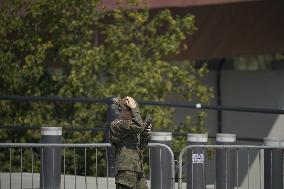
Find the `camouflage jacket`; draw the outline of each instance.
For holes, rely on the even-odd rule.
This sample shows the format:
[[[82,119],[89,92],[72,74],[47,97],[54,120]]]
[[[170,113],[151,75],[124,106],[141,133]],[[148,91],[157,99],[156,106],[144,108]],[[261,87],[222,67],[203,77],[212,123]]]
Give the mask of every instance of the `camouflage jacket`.
[[[112,144],[115,148],[115,174],[120,170],[125,170],[139,172],[143,172],[143,163],[142,150],[147,146],[148,142],[149,134],[144,132],[145,125],[142,121],[138,108],[134,108],[132,111],[133,116],[132,120],[123,120],[117,119],[112,122],[110,128],[110,140]]]

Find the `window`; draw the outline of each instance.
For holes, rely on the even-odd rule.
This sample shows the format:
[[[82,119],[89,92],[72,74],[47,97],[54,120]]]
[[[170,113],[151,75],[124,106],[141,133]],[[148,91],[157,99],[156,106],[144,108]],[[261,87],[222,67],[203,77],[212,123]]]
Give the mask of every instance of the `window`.
[[[256,56],[241,56],[233,59],[233,66],[235,70],[244,71],[260,71],[271,70],[272,68],[272,62],[274,61],[275,57],[276,56],[270,55],[260,55]]]

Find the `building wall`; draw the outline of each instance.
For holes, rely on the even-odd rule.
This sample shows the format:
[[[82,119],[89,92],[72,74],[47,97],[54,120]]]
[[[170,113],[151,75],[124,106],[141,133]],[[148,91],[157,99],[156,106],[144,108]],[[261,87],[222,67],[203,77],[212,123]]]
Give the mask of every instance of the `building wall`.
[[[224,70],[222,73],[221,85],[222,101],[222,105],[228,105],[244,107],[253,107],[263,108],[284,109],[284,70],[260,71],[244,71]],[[223,111],[222,120],[223,133],[235,133],[238,137],[255,138],[262,139],[268,137],[284,137],[284,115],[280,115],[257,113]],[[209,110],[208,112],[208,117],[205,124],[209,131],[209,135],[214,135],[217,131],[217,111]],[[206,83],[214,89],[215,97],[210,104],[216,104],[216,71],[212,70],[206,79]],[[177,108],[174,116],[175,120],[180,121],[187,115],[193,115],[196,110],[192,110],[181,108]],[[194,101],[193,103],[198,103]]]
[[[222,71],[221,89],[222,97],[222,105],[228,105],[246,107],[256,107],[263,108],[284,109],[284,70],[256,71],[238,71],[226,69]],[[268,137],[272,138],[277,137],[284,137],[284,115],[277,115],[257,113],[234,112],[224,111],[222,119],[223,133],[236,133],[238,137],[247,138],[253,138],[262,139]],[[250,177],[250,187],[255,187],[259,188],[260,184],[263,186],[263,179],[260,179],[260,175],[263,175],[263,167],[259,167],[259,161],[263,162],[263,153],[260,157],[258,152],[252,151],[251,150],[249,160],[248,162],[247,152],[244,151],[240,153],[239,162],[239,184],[244,188],[248,188],[248,176],[246,173],[248,169],[248,163],[249,161]],[[206,128],[208,128],[209,134],[214,136],[217,132],[217,111],[208,111],[208,117],[206,121]],[[216,71],[212,70],[206,79],[206,82],[214,89],[216,97]],[[180,120],[185,114],[194,114],[194,110],[178,109],[175,115],[177,120]],[[238,141],[239,144],[251,144],[262,145],[261,142]],[[216,99],[213,99],[211,104],[217,104]],[[212,181],[208,180],[210,184]]]
[[[222,91],[222,100],[224,105],[232,105],[248,107],[271,108],[280,109],[284,108],[284,70],[276,71],[278,70],[268,71],[252,71],[248,72],[240,71],[233,71],[225,70],[223,74],[221,87]],[[224,132],[236,133],[238,136],[255,138],[276,137],[283,137],[284,131],[284,116],[268,114],[252,113],[228,112],[223,112],[223,126]]]
[[[228,105],[233,105],[253,107],[267,108],[284,109],[284,70],[260,71],[247,72],[228,70],[223,72],[222,88],[223,100],[223,104]],[[223,119],[224,132],[230,133],[234,133],[241,137],[258,138],[283,138],[284,134],[284,115],[278,115],[254,113],[224,112]],[[263,169],[259,165],[259,161],[263,162],[263,155],[253,152],[251,153],[250,160],[250,186],[258,186],[262,183],[263,187],[263,180],[260,179],[260,174],[263,174]],[[240,176],[242,183],[242,187],[247,187],[248,183],[248,175],[245,174],[247,166],[241,166],[240,169]],[[244,165],[248,162],[248,158],[244,156],[240,160]],[[243,144],[247,144],[247,142],[240,142]]]

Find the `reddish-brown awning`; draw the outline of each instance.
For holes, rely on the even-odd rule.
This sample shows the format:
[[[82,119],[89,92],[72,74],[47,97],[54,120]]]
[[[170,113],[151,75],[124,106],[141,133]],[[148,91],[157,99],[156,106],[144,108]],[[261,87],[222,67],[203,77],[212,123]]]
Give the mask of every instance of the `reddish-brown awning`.
[[[245,2],[256,1],[261,1],[259,0],[140,0],[143,2],[147,4],[149,8],[153,9],[156,8],[165,8],[172,7],[170,8],[177,7],[182,7],[182,8],[195,6],[212,5],[220,4],[235,3]],[[115,7],[116,5],[116,0],[102,0],[103,4],[107,5],[109,7]],[[126,0],[121,0],[122,3],[128,1]]]
[[[148,4],[150,8],[156,8],[175,7],[187,7],[209,5],[221,4],[234,3],[246,2],[253,1],[258,1],[256,0],[144,0],[142,1]]]
[[[184,8],[173,8],[172,10],[176,13],[189,12],[196,16],[196,24],[198,29],[189,40],[190,48],[188,52],[183,52],[179,57],[183,59],[185,58],[196,59],[208,59],[230,57],[241,55],[267,54],[272,53],[284,53],[284,0],[273,0],[271,1],[258,1],[242,3],[223,4],[206,6],[199,6]]]
[[[196,25],[198,29],[188,40],[190,47],[189,51],[181,53],[179,56],[174,58],[188,59],[188,58],[197,60],[204,59],[211,59],[238,56],[239,55],[246,55],[263,54],[284,52],[284,0],[197,0],[144,0],[154,12],[158,9],[167,8],[171,9],[174,14],[192,13],[196,18]],[[113,5],[114,0],[104,0],[109,5]]]

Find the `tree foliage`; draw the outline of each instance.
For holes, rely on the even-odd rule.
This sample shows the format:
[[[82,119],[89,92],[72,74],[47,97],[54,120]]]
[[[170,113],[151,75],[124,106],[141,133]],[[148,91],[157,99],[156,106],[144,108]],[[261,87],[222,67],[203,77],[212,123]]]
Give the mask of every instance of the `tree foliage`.
[[[212,90],[203,83],[203,79],[208,71],[206,67],[197,68],[193,62],[168,62],[165,57],[177,54],[188,47],[186,40],[195,30],[194,21],[194,16],[188,14],[180,16],[174,15],[168,10],[163,10],[152,13],[143,5],[136,1],[130,1],[126,4],[117,4],[115,9],[103,6],[99,0],[46,0],[38,1],[22,0],[8,1],[2,1],[0,12],[0,92],[1,95],[83,97],[103,98],[113,96],[124,96],[128,95],[141,100],[164,101],[170,97],[177,96],[187,101],[195,100],[202,103],[208,103],[212,95]],[[0,101],[1,125],[30,125],[76,127],[102,127],[105,121],[107,106],[95,104],[88,105],[77,103],[72,104],[54,103],[32,103]],[[154,118],[155,129],[159,130],[163,129],[174,130],[171,118],[173,109],[157,107],[142,107],[143,112],[151,113]],[[6,132],[1,131],[1,141],[9,142],[30,141],[39,140],[39,134],[28,133]],[[88,132],[82,133],[74,132],[65,136],[66,142],[97,142],[102,141],[103,136]],[[202,112],[200,122],[194,126],[202,126],[206,115]],[[24,139],[17,135],[25,135]]]

